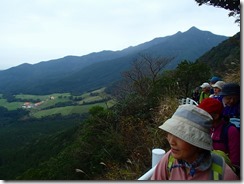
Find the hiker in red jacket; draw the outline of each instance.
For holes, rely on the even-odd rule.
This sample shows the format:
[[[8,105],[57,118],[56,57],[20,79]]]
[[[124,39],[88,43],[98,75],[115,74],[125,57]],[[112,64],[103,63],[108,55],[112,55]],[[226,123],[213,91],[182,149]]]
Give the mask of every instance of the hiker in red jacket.
[[[237,180],[239,179],[229,166],[227,165],[222,157],[211,152],[212,148],[212,140],[209,131],[212,124],[212,118],[210,114],[194,105],[187,104],[185,105],[180,105],[172,117],[162,124],[159,128],[167,132],[168,133],[167,138],[171,148],[163,157],[158,164],[151,178],[153,180]],[[216,164],[219,169],[220,170],[216,169]]]

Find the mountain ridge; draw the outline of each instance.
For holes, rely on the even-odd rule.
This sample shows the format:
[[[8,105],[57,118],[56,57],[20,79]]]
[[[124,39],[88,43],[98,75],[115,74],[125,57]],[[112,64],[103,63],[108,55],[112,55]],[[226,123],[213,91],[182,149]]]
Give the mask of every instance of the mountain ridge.
[[[0,71],[0,93],[9,93],[13,94],[20,93],[45,94],[59,92],[83,92],[106,86],[110,83],[120,79],[120,73],[130,68],[132,62],[141,54],[147,54],[156,57],[174,57],[174,58],[167,67],[167,69],[173,69],[184,59],[193,61],[212,48],[228,38],[229,37],[216,35],[208,31],[202,31],[193,26],[185,32],[178,32],[170,36],[161,37],[155,38],[150,41],[131,47],[126,48],[119,51],[114,51],[106,50],[99,52],[95,52],[82,56],[66,56],[62,58],[48,61],[43,61],[39,63],[31,65],[26,63],[6,70]]]

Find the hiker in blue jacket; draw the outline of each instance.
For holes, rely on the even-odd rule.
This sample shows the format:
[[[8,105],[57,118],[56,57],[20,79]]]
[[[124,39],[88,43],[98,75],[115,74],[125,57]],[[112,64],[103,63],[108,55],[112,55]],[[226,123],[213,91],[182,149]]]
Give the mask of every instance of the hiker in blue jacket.
[[[224,105],[224,109],[222,113],[224,118],[225,118],[228,122],[230,118],[240,118],[240,85],[236,83],[226,83],[223,87],[221,93],[220,91],[219,95],[222,96],[222,101]]]

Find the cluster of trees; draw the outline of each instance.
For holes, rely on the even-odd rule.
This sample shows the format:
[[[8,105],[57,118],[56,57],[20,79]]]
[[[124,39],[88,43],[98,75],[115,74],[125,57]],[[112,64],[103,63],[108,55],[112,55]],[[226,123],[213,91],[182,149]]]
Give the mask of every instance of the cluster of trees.
[[[17,176],[21,174],[30,168],[35,167],[45,161],[55,156],[65,148],[69,146],[73,142],[74,134],[77,130],[77,126],[85,119],[85,117],[75,116],[73,115],[68,117],[60,116],[55,116],[51,117],[47,117],[40,119],[15,119],[13,118],[11,123],[5,123],[4,126],[1,126],[0,133],[0,178],[6,180],[13,180],[17,179]],[[0,122],[7,122],[1,119]]]
[[[75,102],[71,101],[67,101],[65,102],[60,102],[56,103],[53,105],[47,106],[49,107],[42,108],[42,110],[45,110],[54,108],[61,107],[72,106],[77,105]]]
[[[108,97],[107,98],[95,100],[88,102],[90,101],[83,101],[83,105],[93,104],[105,102],[105,103],[112,98]]]
[[[216,47],[213,48],[198,59],[197,62],[201,62],[205,63],[209,66],[214,69],[215,74],[224,76],[228,73],[233,73],[233,69],[235,71],[240,71],[240,32],[237,34],[225,41],[224,41]]]
[[[14,122],[17,120],[18,120],[26,116],[28,116],[28,112],[27,111],[23,109],[19,109],[10,111],[6,108],[0,106],[0,127]]]
[[[211,5],[212,6],[227,9],[225,10],[230,10],[229,16],[233,16],[236,17],[236,21],[235,22],[240,24],[240,8],[241,8],[240,4],[240,0],[195,0],[199,5],[200,7],[203,4]]]

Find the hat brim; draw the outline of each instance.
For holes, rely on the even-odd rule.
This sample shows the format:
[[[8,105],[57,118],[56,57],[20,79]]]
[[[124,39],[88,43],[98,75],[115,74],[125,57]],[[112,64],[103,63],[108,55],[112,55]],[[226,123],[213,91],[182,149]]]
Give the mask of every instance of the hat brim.
[[[223,88],[218,85],[215,84],[211,86],[214,88],[218,88],[221,89]]]
[[[173,116],[172,118],[168,119],[165,123],[158,127],[161,129],[181,139],[190,144],[203,149],[208,150],[212,150],[212,140],[210,135],[210,131],[195,123],[185,119],[181,117]]]
[[[237,95],[237,96],[241,94],[240,93],[236,93],[232,92],[233,93],[228,93],[220,91],[221,92],[217,95],[224,96],[226,96]]]

